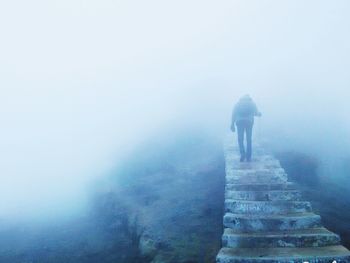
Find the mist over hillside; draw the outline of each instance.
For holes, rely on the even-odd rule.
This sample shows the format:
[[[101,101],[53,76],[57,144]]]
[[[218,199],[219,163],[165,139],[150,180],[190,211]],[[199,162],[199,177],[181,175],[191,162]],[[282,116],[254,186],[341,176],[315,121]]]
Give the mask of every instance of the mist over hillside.
[[[299,183],[328,228],[340,234],[346,246],[350,246],[349,218],[350,164],[350,89],[350,34],[350,2],[346,0],[314,0],[304,1],[188,0],[168,1],[160,0],[138,1],[17,0],[0,2],[0,124],[0,262],[47,262],[194,263],[211,262],[220,245],[224,188],[222,141],[230,130],[232,107],[242,95],[251,94],[263,116],[254,123],[254,137],[278,157],[292,180]]]
[[[34,224],[29,221],[25,223],[0,224],[0,262],[95,262],[108,263],[112,262],[129,263],[187,263],[212,262],[221,245],[222,223],[224,196],[224,164],[221,138],[201,131],[186,130],[176,134],[158,134],[152,139],[143,143],[133,151],[118,165],[105,175],[90,185],[89,204],[84,212],[65,219],[58,219]],[[315,209],[322,217],[326,226],[340,234],[344,244],[349,247],[350,237],[348,230],[348,222],[350,215],[344,207],[349,206],[350,200],[343,186],[324,183],[321,178],[319,160],[315,157],[298,152],[283,151],[275,153],[288,173],[290,180],[298,183],[303,190],[305,197],[311,199]]]
[[[219,248],[222,229],[224,170],[221,142],[213,136],[189,132],[180,134],[173,138],[166,135],[148,142],[139,147],[126,158],[121,166],[114,169],[106,176],[96,181],[90,188],[90,204],[86,212],[70,219],[47,222],[43,225],[39,224],[1,225],[0,238],[0,262],[126,262],[212,262]]]

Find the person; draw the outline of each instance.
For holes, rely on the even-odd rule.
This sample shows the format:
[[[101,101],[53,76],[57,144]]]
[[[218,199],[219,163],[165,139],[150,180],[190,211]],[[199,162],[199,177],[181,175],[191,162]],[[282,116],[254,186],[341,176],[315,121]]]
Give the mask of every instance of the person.
[[[246,96],[241,97],[234,107],[232,114],[232,119],[231,128],[232,132],[235,132],[235,124],[237,127],[238,139],[238,143],[240,151],[240,156],[241,154],[240,160],[241,162],[246,161],[250,162],[252,154],[252,132],[254,121],[255,116],[261,117],[261,113],[258,110],[256,105],[252,99],[249,95],[244,95]],[[244,142],[244,136],[246,136],[247,149],[245,151]]]

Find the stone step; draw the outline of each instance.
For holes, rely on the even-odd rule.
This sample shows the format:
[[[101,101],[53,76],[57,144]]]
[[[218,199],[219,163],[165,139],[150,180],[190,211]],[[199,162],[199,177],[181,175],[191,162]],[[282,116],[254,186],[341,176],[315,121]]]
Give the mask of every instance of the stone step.
[[[270,153],[263,148],[259,146],[256,146],[252,145],[253,152],[254,156],[267,155]],[[231,145],[224,147],[225,152],[228,153],[234,154],[236,155],[240,153],[239,148],[238,146],[234,145]]]
[[[340,244],[340,237],[337,235],[324,228],[320,228],[297,230],[282,231],[274,232],[246,233],[238,232],[232,229],[226,228],[223,235],[222,239],[222,243],[224,247],[295,247],[316,247],[338,245]]]
[[[287,183],[272,183],[274,184],[265,183],[245,184],[246,183],[240,184],[226,184],[226,190],[246,191],[261,191],[280,190],[297,190],[297,188],[296,184],[289,182],[285,182]]]
[[[241,200],[225,199],[225,212],[228,212],[236,214],[281,214],[300,213],[311,212],[312,210],[310,202],[302,201],[251,201]]]
[[[256,176],[258,176],[276,175],[277,174],[282,175],[286,175],[286,173],[284,169],[282,168],[264,169],[266,168],[259,167],[255,169],[245,170],[240,169],[236,169],[233,167],[226,167],[226,175],[229,176],[243,176],[241,177],[253,175]]]
[[[275,159],[263,160],[261,161],[256,158],[253,158],[251,162],[240,162],[240,157],[235,157],[227,156],[226,159],[226,166],[229,168],[245,170],[262,169],[274,169],[281,168],[280,162],[279,161]]]
[[[280,174],[277,174],[273,175],[268,175],[262,176],[250,175],[238,177],[239,176],[226,176],[226,184],[256,184],[261,183],[270,184],[275,183],[273,184],[281,183],[279,184],[285,183],[289,180],[288,179],[286,175]]]
[[[267,160],[274,159],[276,159],[271,154],[263,150],[262,151],[256,152],[253,153],[255,154],[252,154],[253,159]],[[226,148],[225,151],[225,156],[235,158],[240,157],[240,153],[239,148],[234,149],[232,148]]]
[[[225,213],[223,221],[224,227],[233,229],[237,231],[244,232],[256,232],[288,230],[292,230],[313,228],[317,228],[322,227],[321,222],[320,216],[313,213],[298,213],[294,214],[274,215],[264,215],[254,214],[256,215],[248,214],[245,215],[243,214]]]
[[[226,176],[231,177],[236,177],[243,178],[252,176],[259,177],[265,177],[272,176],[270,177],[282,176],[287,177],[287,175],[284,169],[280,168],[269,169],[257,168],[259,169],[244,170],[236,169],[228,167],[226,167]]]
[[[272,155],[267,153],[260,152],[262,153],[258,153],[252,154],[252,159],[251,157],[252,162],[263,162],[274,161],[278,160]],[[239,160],[240,156],[240,152],[238,151],[230,151],[230,150],[225,152],[225,158],[230,160],[230,161],[234,160]]]
[[[248,248],[222,248],[219,253],[216,259],[216,263],[301,263],[305,262],[314,263],[332,263],[330,262],[343,263],[350,262],[350,252],[345,247],[338,245],[339,246],[317,247],[295,248],[254,248],[256,249]]]
[[[225,198],[228,199],[240,200],[261,201],[275,201],[279,200],[294,201],[299,201],[301,198],[301,192],[296,190],[285,190],[257,191],[241,191],[227,190],[225,193]]]

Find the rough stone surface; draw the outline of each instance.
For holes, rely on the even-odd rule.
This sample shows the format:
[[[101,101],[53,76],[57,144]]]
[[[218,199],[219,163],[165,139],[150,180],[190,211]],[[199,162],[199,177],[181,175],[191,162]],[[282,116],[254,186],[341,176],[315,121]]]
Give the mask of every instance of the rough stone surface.
[[[239,162],[239,153],[232,136],[229,136],[224,146],[226,164],[225,207],[225,213],[223,221],[225,229],[222,238],[222,248],[216,258],[216,263],[256,263],[260,262],[291,263],[307,262],[311,263],[350,262],[350,253],[345,247],[341,246],[339,236],[333,233],[322,226],[320,216],[313,213],[310,203],[302,200],[301,194],[296,185],[290,182],[285,171],[280,165],[279,161],[260,147],[256,145],[253,150],[255,154],[251,162]]]
[[[299,201],[250,201],[242,200],[226,199],[225,204],[225,212],[229,212],[237,214],[237,213],[244,214],[252,214],[256,213],[267,214],[296,213],[311,212],[311,205],[309,202]]]
[[[299,201],[301,198],[301,192],[297,190],[282,190],[260,191],[236,191],[226,190],[225,195],[226,199],[244,200],[257,201],[275,201],[280,200]]]
[[[335,261],[338,263],[346,263],[350,262],[350,254],[348,250],[342,246],[330,246],[326,247],[320,247],[288,248],[257,248],[253,249],[249,248],[223,248],[221,249],[217,258],[217,263],[281,263],[302,263],[306,262],[313,263],[330,263]]]
[[[235,190],[240,191],[238,190],[257,191],[261,191],[280,190],[296,190],[297,186],[293,183],[289,182],[283,183],[247,183],[241,182],[238,184],[234,184],[226,183],[226,190]]]
[[[230,228],[240,231],[245,232],[266,231],[283,230],[289,230],[304,229],[316,227],[321,227],[321,220],[320,216],[312,213],[287,214],[283,215],[279,215],[249,214],[250,215],[242,214],[238,214],[226,213],[224,216],[224,226]]]
[[[339,245],[340,241],[339,236],[335,234],[324,228],[318,228],[298,230],[281,231],[271,232],[265,232],[261,233],[257,232],[253,233],[245,233],[226,228],[224,232],[222,240],[223,246],[235,248],[236,247],[250,247],[254,248],[261,247],[316,247],[334,245]]]

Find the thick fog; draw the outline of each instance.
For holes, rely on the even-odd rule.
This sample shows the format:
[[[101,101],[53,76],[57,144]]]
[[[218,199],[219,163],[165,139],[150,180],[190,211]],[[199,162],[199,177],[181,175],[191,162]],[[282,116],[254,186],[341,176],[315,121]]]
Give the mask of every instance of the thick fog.
[[[350,124],[349,112],[350,56],[349,18],[350,3],[346,1],[248,1],[244,0],[200,1],[166,1],[162,0],[140,1],[77,1],[73,0],[47,1],[32,1],[17,0],[0,2],[0,89],[1,150],[0,159],[0,219],[25,218],[43,215],[57,216],[82,209],[86,201],[87,191],[95,179],[105,175],[139,144],[162,132],[175,133],[180,130],[197,129],[223,136],[229,132],[231,109],[240,96],[249,93],[254,99],[264,116],[256,124],[256,135],[273,142],[281,149],[295,149],[316,154],[327,160],[342,158],[348,153]]]

